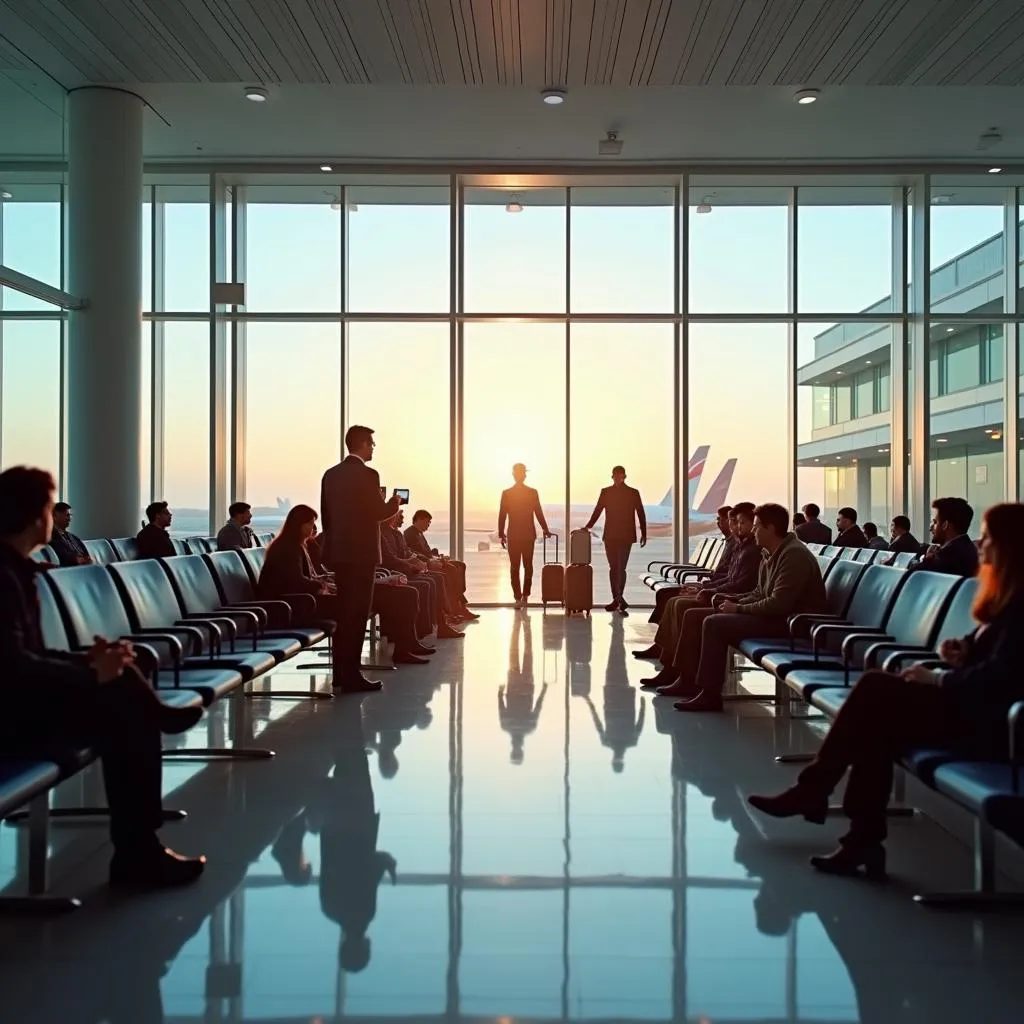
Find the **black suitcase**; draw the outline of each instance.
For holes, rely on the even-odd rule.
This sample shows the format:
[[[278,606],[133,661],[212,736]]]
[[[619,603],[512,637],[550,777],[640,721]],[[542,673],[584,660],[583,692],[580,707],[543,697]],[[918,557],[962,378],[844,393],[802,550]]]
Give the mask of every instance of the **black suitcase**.
[[[565,609],[568,614],[579,612],[586,613],[589,617],[593,602],[593,569],[591,565],[584,565],[572,564],[565,569],[565,580],[564,601]]]
[[[554,562],[547,562],[547,537],[543,543],[543,563],[541,575],[541,594],[542,606],[546,608],[548,603],[562,604],[564,596],[564,567],[559,560],[558,538],[556,534],[554,538]]]

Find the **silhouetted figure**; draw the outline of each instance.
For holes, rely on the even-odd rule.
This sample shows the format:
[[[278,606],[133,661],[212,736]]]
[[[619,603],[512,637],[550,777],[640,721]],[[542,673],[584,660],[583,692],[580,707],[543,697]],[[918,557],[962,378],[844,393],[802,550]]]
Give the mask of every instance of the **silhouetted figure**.
[[[60,566],[69,566],[89,564],[93,561],[82,540],[70,532],[72,513],[71,506],[65,502],[57,502],[53,509],[53,530],[50,540],[50,546],[56,552]]]
[[[889,550],[889,543],[879,535],[876,524],[872,522],[864,522],[863,531],[869,548],[876,550]]]
[[[647,523],[640,492],[625,483],[626,471],[621,465],[612,468],[612,485],[602,489],[596,507],[584,528],[588,530],[593,528],[603,512],[605,519],[602,537],[608,562],[612,602],[605,607],[607,611],[626,610],[628,605],[623,596],[627,575],[627,567],[631,549],[637,538],[637,524],[639,524],[640,546],[645,547],[647,540]]]
[[[552,536],[544,516],[537,491],[525,484],[527,470],[524,464],[516,463],[511,470],[516,484],[502,492],[499,510],[498,533],[501,544],[508,550],[510,561],[510,577],[516,608],[527,604],[532,588],[534,551],[536,539],[535,519],[540,526],[546,539]],[[520,580],[520,567],[522,567],[522,580]]]
[[[863,531],[857,524],[858,514],[856,510],[851,507],[845,507],[838,510],[836,523],[837,533],[834,544],[839,547],[863,548],[868,546],[868,541]]]
[[[976,576],[978,569],[978,549],[967,533],[973,519],[973,508],[962,498],[938,498],[932,504],[933,513],[930,528],[932,542],[923,556],[910,567],[909,571],[924,570],[968,577]]]
[[[142,559],[151,558],[174,557],[176,553],[169,532],[173,517],[166,501],[158,501],[150,504],[146,509],[147,522],[137,535],[138,558]]]
[[[896,553],[919,553],[922,546],[920,541],[910,532],[911,524],[909,518],[904,515],[897,515],[892,520],[890,526],[890,534],[889,551]]]
[[[369,466],[375,447],[372,429],[354,424],[346,433],[345,442],[349,454],[342,462],[327,470],[322,479],[321,512],[325,537],[322,546],[324,564],[336,576],[338,624],[333,644],[333,687],[347,693],[381,690],[382,683],[364,677],[361,670],[361,654],[367,621],[370,615],[376,566],[381,562],[380,524],[398,511],[400,503],[397,493],[387,502],[381,497],[378,473]]]
[[[510,734],[512,742],[510,760],[518,765],[523,762],[525,737],[536,730],[548,684],[543,685],[535,704],[534,699],[535,687],[533,673],[532,635],[530,621],[517,617],[513,625],[510,643],[507,683],[498,689],[498,711],[501,728]],[[525,628],[525,648],[520,662],[520,636]]]
[[[794,531],[797,537],[804,543],[817,543],[825,545],[832,543],[832,531],[830,527],[820,521],[819,517],[821,513],[820,507],[814,503],[809,503],[802,507],[803,522],[798,524],[794,522]]]
[[[229,516],[227,521],[217,534],[217,551],[248,549],[255,546],[255,537],[250,525],[252,518],[251,505],[241,500],[230,505],[228,510]]]

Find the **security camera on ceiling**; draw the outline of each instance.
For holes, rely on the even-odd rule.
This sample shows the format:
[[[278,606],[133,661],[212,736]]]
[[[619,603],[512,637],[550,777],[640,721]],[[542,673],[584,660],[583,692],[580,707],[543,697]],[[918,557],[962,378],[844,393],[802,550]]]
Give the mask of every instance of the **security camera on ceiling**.
[[[606,138],[598,142],[598,154],[602,156],[617,156],[622,153],[623,145],[623,141],[618,138],[618,133],[613,130],[609,130],[606,134]]]

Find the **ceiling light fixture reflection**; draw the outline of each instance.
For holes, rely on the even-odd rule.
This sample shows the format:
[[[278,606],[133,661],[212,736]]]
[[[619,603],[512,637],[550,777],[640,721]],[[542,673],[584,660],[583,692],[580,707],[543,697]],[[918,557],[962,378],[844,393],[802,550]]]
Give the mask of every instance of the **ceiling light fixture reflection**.
[[[794,98],[798,105],[810,105],[816,102],[819,97],[819,90],[815,89],[801,89],[795,93]]]
[[[7,200],[13,199],[13,194],[7,190],[3,190],[0,194],[0,198]]]
[[[333,169],[332,165],[324,163],[319,166],[320,171],[325,172],[331,172]]]
[[[990,167],[987,173],[992,174],[998,174],[1002,172],[1002,167]]]
[[[505,207],[506,213],[513,214],[523,213],[524,207],[518,195],[513,195]]]
[[[245,98],[255,103],[263,103],[267,101],[269,97],[269,93],[265,88],[257,86],[250,86],[245,88],[244,93]]]
[[[955,327],[951,326],[947,326],[946,329],[946,333],[954,333],[955,331]]]
[[[993,431],[990,436],[993,441],[998,441],[1002,439],[1002,434],[998,431]]]
[[[567,95],[566,90],[555,88],[547,88],[542,91],[541,96],[542,100],[546,105],[553,106],[561,105],[566,101]]]
[[[948,443],[948,439],[946,438],[936,438],[936,443],[943,444]]]

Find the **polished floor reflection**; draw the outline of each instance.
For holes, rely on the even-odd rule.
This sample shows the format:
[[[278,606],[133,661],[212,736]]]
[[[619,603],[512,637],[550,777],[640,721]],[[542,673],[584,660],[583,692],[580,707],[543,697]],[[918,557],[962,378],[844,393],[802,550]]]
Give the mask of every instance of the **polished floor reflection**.
[[[55,888],[84,896],[86,907],[66,919],[0,921],[0,1020],[43,1024],[388,1021],[736,1021],[1007,1022],[1024,1020],[1024,985],[1019,974],[1024,918],[938,914],[911,905],[911,891],[967,884],[969,852],[937,825],[923,818],[896,824],[890,850],[895,881],[888,887],[817,877],[805,866],[808,853],[829,848],[840,827],[756,821],[745,812],[745,793],[783,786],[794,770],[773,764],[773,753],[814,745],[812,726],[783,723],[755,704],[721,716],[681,716],[632,686],[648,670],[627,652],[651,633],[642,616],[581,618],[506,611],[487,612],[462,641],[446,642],[431,666],[389,674],[382,694],[318,703],[255,698],[239,706],[240,721],[216,714],[200,731],[247,737],[278,752],[270,762],[228,765],[169,764],[167,804],[187,809],[188,820],[165,830],[167,840],[185,851],[206,851],[211,867],[195,889],[138,899],[113,897],[102,886],[107,851],[95,826],[57,830],[54,859]],[[0,879],[17,873],[19,833],[0,829]],[[295,689],[311,677],[278,672],[270,688]]]

